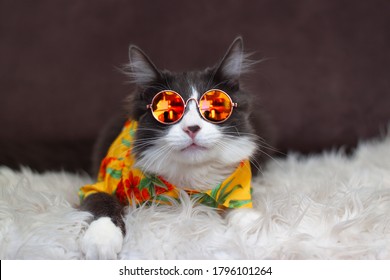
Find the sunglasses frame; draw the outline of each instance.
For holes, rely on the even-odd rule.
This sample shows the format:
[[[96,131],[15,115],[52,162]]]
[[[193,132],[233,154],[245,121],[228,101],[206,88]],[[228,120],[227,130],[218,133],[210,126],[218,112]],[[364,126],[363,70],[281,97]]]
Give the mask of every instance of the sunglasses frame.
[[[202,118],[208,122],[216,124],[219,124],[224,122],[228,119],[229,119],[233,112],[233,107],[238,107],[238,103],[233,102],[231,98],[225,91],[218,89],[210,89],[203,93],[199,99],[200,100],[196,100],[196,99],[192,97],[185,101],[181,95],[177,92],[172,90],[163,90],[156,93],[152,100],[150,104],[146,105],[146,108],[151,110],[152,116],[159,122],[163,124],[168,125],[174,124],[178,122],[183,118],[187,105],[191,100],[195,101],[198,109],[198,111]],[[158,95],[162,93],[167,91],[172,92],[178,95],[181,99],[184,105],[183,114],[176,121],[168,123],[160,121],[153,113],[153,109],[152,107],[155,100]],[[199,101],[208,93],[212,91],[219,91],[225,94],[228,98],[231,104],[231,109],[229,114],[224,120],[218,121],[213,121],[209,120],[202,114],[200,110],[200,106]]]

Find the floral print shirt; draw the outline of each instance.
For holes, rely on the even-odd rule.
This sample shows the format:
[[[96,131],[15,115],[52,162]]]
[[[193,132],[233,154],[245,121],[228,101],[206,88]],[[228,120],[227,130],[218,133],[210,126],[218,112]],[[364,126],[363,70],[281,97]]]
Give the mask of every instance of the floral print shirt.
[[[134,167],[135,159],[132,153],[132,145],[137,128],[137,121],[127,120],[122,131],[110,147],[106,156],[102,161],[97,182],[80,188],[79,195],[81,200],[94,193],[103,192],[110,194],[115,195],[122,204],[139,205],[153,202],[158,203],[169,204],[174,200],[179,201],[180,191],[184,191],[193,199],[195,199],[201,203],[216,208],[252,208],[251,189],[251,168],[248,160],[242,161],[234,172],[222,182],[216,186],[210,186],[209,190],[200,192],[195,190],[187,189],[180,189],[166,181],[163,177],[152,174],[147,174]]]

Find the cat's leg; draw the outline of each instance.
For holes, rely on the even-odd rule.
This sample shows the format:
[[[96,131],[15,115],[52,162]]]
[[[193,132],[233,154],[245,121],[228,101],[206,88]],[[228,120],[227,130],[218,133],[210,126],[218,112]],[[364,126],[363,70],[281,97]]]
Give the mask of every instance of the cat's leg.
[[[84,211],[88,211],[94,215],[94,219],[85,233],[81,240],[81,248],[87,259],[117,259],[118,254],[122,248],[125,231],[125,226],[122,215],[123,207],[115,197],[105,193],[97,193],[89,196],[83,200],[80,209]]]

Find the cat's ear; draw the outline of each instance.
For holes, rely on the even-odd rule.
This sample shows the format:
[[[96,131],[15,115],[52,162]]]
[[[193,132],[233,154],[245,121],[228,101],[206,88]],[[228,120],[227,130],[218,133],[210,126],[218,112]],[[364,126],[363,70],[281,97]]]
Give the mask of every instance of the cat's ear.
[[[140,86],[145,86],[150,84],[159,79],[160,73],[156,67],[145,53],[139,48],[137,46],[131,45],[129,48],[129,63],[126,67],[126,74],[131,78],[131,82],[135,83]]]
[[[250,63],[243,51],[243,41],[242,37],[237,37],[230,46],[228,50],[218,66],[216,70],[216,76],[220,79],[229,81],[234,83],[238,83],[240,76],[244,73],[249,71]]]

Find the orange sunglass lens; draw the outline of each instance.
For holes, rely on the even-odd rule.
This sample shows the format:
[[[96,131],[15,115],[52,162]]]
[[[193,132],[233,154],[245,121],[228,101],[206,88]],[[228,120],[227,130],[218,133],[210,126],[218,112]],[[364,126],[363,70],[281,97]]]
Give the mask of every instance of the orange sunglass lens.
[[[226,120],[231,115],[232,111],[232,103],[230,98],[225,92],[218,90],[212,90],[205,93],[201,98],[199,102],[199,108],[202,115],[208,120],[214,122],[220,122]]]
[[[173,123],[178,121],[182,116],[184,112],[184,102],[182,98],[176,92],[170,91],[162,91],[155,96],[152,103],[152,111],[153,115],[156,119],[162,123]]]

